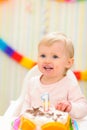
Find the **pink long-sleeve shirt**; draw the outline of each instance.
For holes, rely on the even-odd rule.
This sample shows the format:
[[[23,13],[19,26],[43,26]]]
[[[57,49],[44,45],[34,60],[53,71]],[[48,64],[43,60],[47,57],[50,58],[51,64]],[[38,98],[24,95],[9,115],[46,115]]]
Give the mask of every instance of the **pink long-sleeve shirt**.
[[[22,112],[29,108],[30,107],[35,107],[42,106],[43,104],[43,100],[41,99],[42,95],[45,95],[43,94],[48,93],[49,95],[50,106],[54,106],[56,105],[58,101],[67,100],[72,103],[72,108],[69,114],[70,114],[72,118],[79,119],[87,115],[87,102],[83,94],[82,93],[82,92],[79,85],[75,83],[70,79],[66,76],[61,80],[55,83],[47,85],[42,84],[40,81],[40,76],[36,76],[32,78],[29,81],[27,85],[27,89],[26,94],[24,101]]]

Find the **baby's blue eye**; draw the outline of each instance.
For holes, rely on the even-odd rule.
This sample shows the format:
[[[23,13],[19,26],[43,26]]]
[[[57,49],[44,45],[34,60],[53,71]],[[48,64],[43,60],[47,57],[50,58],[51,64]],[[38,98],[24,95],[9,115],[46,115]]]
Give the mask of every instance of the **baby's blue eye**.
[[[45,57],[47,57],[43,54],[39,56],[43,58]]]
[[[55,59],[60,57],[56,56],[58,55],[54,55],[53,58],[55,58]]]

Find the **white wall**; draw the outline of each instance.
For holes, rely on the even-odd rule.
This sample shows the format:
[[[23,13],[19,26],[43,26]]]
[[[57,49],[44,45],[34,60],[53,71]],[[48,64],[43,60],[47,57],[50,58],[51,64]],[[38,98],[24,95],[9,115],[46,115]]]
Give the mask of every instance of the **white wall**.
[[[66,3],[65,2],[61,3],[55,2],[51,0],[38,0],[38,3],[37,0],[8,0],[8,1],[1,4],[0,5],[0,38],[1,38],[6,41],[7,44],[23,55],[28,57],[34,60],[36,60],[37,50],[37,45],[42,36],[47,32],[56,31],[60,31],[64,32],[69,36],[71,37],[74,43],[75,49],[75,63],[73,69],[82,71],[83,70],[87,70],[87,59],[86,61],[87,54],[87,50],[86,52],[87,46],[87,38],[86,34],[87,30],[86,25],[87,27],[87,3],[86,1],[82,2]],[[28,69],[24,67],[17,63],[6,55],[0,50],[0,97],[1,101],[0,106],[0,112],[2,115],[8,106],[10,101],[10,100],[15,99],[17,98],[20,92],[22,85],[24,77]],[[87,97],[87,82],[83,83],[82,82],[81,85],[82,90]]]

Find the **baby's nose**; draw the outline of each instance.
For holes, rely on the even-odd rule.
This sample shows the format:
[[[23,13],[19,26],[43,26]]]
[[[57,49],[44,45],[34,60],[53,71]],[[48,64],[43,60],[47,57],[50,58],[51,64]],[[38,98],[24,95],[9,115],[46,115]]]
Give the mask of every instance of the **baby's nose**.
[[[51,63],[51,58],[46,58],[45,61],[47,63]]]

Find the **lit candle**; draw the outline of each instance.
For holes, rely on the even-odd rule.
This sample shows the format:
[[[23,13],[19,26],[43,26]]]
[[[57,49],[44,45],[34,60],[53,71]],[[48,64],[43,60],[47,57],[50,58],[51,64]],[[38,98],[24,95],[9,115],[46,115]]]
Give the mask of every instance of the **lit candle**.
[[[48,111],[49,109],[49,95],[50,94],[46,93],[42,95],[41,98],[43,101],[43,103],[44,111]]]

